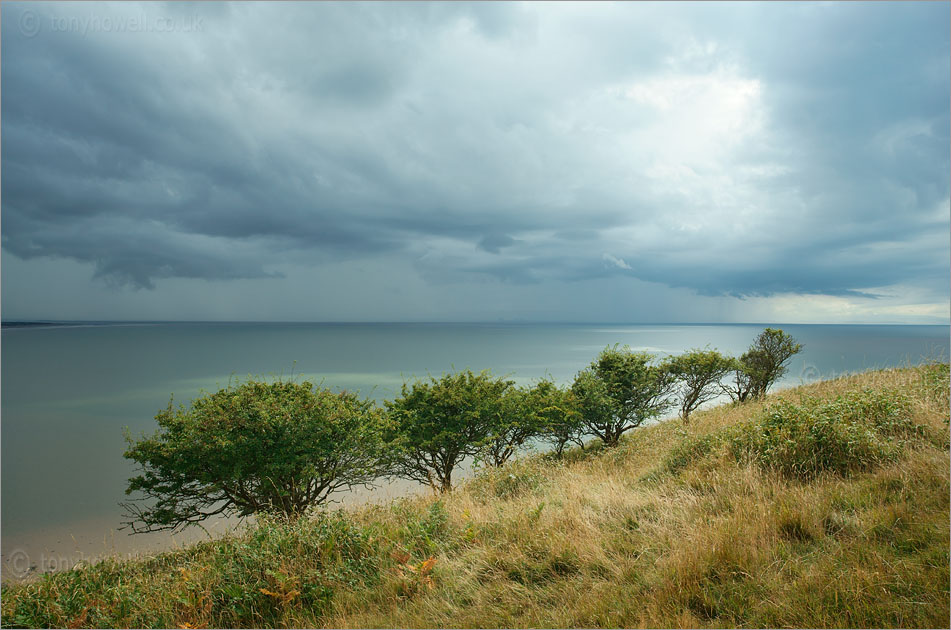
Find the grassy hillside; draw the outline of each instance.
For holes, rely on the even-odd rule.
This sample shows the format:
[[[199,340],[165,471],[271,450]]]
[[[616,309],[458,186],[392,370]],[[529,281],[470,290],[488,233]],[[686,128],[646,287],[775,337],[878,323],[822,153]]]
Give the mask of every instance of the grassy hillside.
[[[698,412],[685,427],[678,419],[635,431],[616,449],[573,451],[562,462],[538,455],[485,473],[443,499],[422,497],[291,524],[262,523],[245,534],[137,561],[110,560],[2,589],[3,626],[138,627],[330,626],[335,627],[595,627],[600,626],[949,627],[949,389],[947,364],[868,373],[783,391],[764,401]]]

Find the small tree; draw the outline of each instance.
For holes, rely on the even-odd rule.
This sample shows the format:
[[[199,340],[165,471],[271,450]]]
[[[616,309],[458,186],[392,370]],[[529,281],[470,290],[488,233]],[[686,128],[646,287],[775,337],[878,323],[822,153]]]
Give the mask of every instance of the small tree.
[[[526,442],[539,434],[543,426],[543,419],[537,412],[537,403],[534,388],[513,388],[508,390],[502,398],[499,415],[493,420],[488,436],[478,457],[481,462],[497,467],[503,465],[521,449]]]
[[[552,380],[546,379],[531,387],[511,389],[505,398],[504,411],[495,424],[480,456],[482,461],[494,466],[502,466],[532,438],[539,438],[555,445],[558,458],[569,441],[581,444],[580,436],[581,422],[573,406],[573,399],[569,391],[558,387]]]
[[[578,374],[572,386],[572,391],[577,401],[578,409],[587,432],[601,438],[606,446],[616,446],[624,432],[640,426],[644,421],[662,414],[670,405],[669,398],[675,383],[665,365],[653,365],[651,354],[633,352],[626,346],[620,350],[616,346],[605,349],[589,367]]]
[[[572,443],[584,448],[583,438],[585,426],[572,390],[559,387],[551,381],[546,380],[539,383],[532,391],[534,408],[541,420],[540,438],[555,447],[555,456],[560,459],[567,444]]]
[[[196,398],[188,409],[169,406],[155,417],[161,429],[152,436],[135,440],[126,432],[128,448],[123,456],[137,463],[142,473],[129,479],[126,494],[142,493],[144,497],[123,503],[133,533],[162,530],[178,530],[218,514],[242,516],[265,512],[293,518],[326,501],[334,491],[369,485],[382,474],[382,414],[371,402],[358,399],[352,392],[333,393],[308,383],[251,381]]]
[[[750,352],[748,351],[741,356],[736,362],[729,381],[725,384],[721,385],[722,391],[728,395],[733,402],[743,403],[750,398],[754,382],[751,372],[750,363]]]
[[[801,351],[803,346],[783,331],[779,329],[766,328],[756,339],[747,352],[741,356],[731,384],[725,388],[726,393],[736,402],[742,402],[751,398],[759,398],[765,396],[769,388],[786,373],[787,369],[785,365],[789,358]]]
[[[386,402],[392,425],[390,434],[392,471],[394,475],[430,485],[435,491],[446,492],[452,489],[452,473],[465,458],[477,455],[484,447],[506,411],[505,399],[513,385],[511,381],[494,378],[486,370],[476,375],[468,370],[425,382],[417,381],[410,387],[404,383],[400,398]]]
[[[783,331],[779,329],[766,328],[757,338],[754,350],[747,359],[753,375],[753,397],[761,397],[765,395],[770,387],[787,372],[786,362],[794,355],[802,351],[803,346]]]
[[[670,359],[666,365],[672,376],[680,385],[680,416],[685,423],[689,421],[689,415],[702,404],[714,398],[722,392],[721,380],[732,371],[737,369],[736,361],[732,357],[727,357],[714,350],[694,349],[686,353]]]

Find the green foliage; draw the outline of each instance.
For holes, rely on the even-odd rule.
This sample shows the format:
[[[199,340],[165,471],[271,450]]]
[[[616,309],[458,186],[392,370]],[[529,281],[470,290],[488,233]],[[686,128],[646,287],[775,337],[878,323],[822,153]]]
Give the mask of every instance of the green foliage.
[[[544,432],[554,411],[552,407],[556,400],[559,390],[551,380],[543,380],[533,387],[523,388],[511,388],[502,396],[502,411],[492,424],[488,437],[478,457],[480,462],[496,467],[504,465],[510,459],[529,441]]]
[[[12,593],[6,587],[3,594],[3,627],[279,627],[287,625],[287,619],[302,614],[317,619],[327,611],[336,593],[343,589],[374,586],[380,582],[380,559],[368,532],[340,513],[289,521],[282,518],[262,517],[242,535],[195,545],[187,550],[170,552],[138,562],[107,561],[73,570],[48,574]]]
[[[145,497],[124,503],[132,531],[176,530],[218,514],[245,516],[259,512],[295,516],[325,502],[334,491],[372,483],[382,473],[382,414],[370,403],[349,392],[333,393],[308,383],[251,381],[196,398],[190,408],[169,406],[155,417],[161,429],[152,436],[134,440],[127,434],[128,449],[124,456],[138,464],[141,474],[130,478],[126,494],[141,493]]]
[[[879,389],[867,388],[860,391],[849,392],[829,403],[834,413],[847,422],[860,422],[868,424],[880,435],[905,441],[916,440],[925,436],[926,428],[913,422],[911,418],[911,400],[907,394],[900,390],[884,388]]]
[[[769,407],[760,418],[740,428],[731,439],[730,450],[738,459],[750,461],[765,469],[776,470],[787,476],[808,479],[827,471],[843,475],[872,468],[896,457],[904,441],[918,439],[925,430],[910,419],[910,404],[907,396],[894,390],[867,390],[852,392],[829,401],[805,397],[799,405],[784,400]]]
[[[918,369],[919,379],[919,387],[925,395],[925,399],[933,403],[941,404],[947,406],[949,402],[949,388],[951,388],[951,379],[949,379],[949,363],[932,362],[919,367]]]
[[[587,448],[582,459],[529,457],[485,469],[456,494],[433,500],[416,497],[308,518],[257,517],[241,533],[149,557],[126,559],[112,557],[18,583],[7,579],[0,590],[2,627],[665,627],[680,626],[757,627],[948,627],[948,449],[922,438],[922,425],[938,433],[948,412],[946,394],[936,390],[940,405],[928,402],[947,371],[929,366],[844,379],[808,391],[829,393],[886,382],[899,389],[853,390],[836,398],[806,399],[750,419],[754,407],[719,410],[688,427],[666,423],[647,428],[619,449]],[[839,458],[866,454],[823,426],[811,433],[812,424],[858,425],[902,455],[891,464],[843,479],[833,474],[808,473],[809,483],[778,479],[713,457],[726,452],[771,471],[810,452],[804,447],[782,458],[786,442],[802,439]],[[786,433],[774,436],[771,466],[743,441],[761,434],[771,422]],[[631,482],[661,461],[651,486]],[[689,472],[678,479],[669,474],[688,467]]]
[[[583,446],[583,435],[584,425],[577,407],[577,402],[571,390],[559,387],[549,380],[543,380],[526,393],[526,404],[538,420],[538,435],[541,440],[553,446],[556,458],[561,458],[566,446],[571,443]]]
[[[734,374],[732,383],[724,387],[724,391],[736,402],[743,402],[748,399],[760,398],[765,395],[770,387],[785,374],[788,369],[785,365],[789,358],[801,351],[803,346],[786,333],[779,329],[766,328],[757,338],[746,353],[739,358]]]
[[[319,614],[327,608],[334,593],[334,585],[352,585],[377,582],[379,575],[378,559],[374,557],[370,539],[366,532],[356,527],[343,515],[322,515],[313,520],[286,521],[282,519],[264,519],[253,528],[246,540],[234,543],[235,552],[232,556],[217,554],[214,569],[215,579],[210,590],[212,608],[221,611],[221,620],[231,627],[249,626],[265,622],[270,626],[280,619],[285,607],[293,605]],[[291,567],[275,561],[280,558],[307,558],[306,565]]]
[[[676,385],[666,365],[652,365],[653,356],[648,353],[633,352],[627,347],[620,349],[615,346],[607,348],[585,369],[576,376],[572,389],[585,431],[600,438],[606,446],[616,446],[624,433],[659,415],[670,406],[669,396]]]
[[[478,455],[493,435],[498,435],[497,430],[509,409],[509,396],[514,382],[492,377],[487,370],[475,375],[470,369],[463,372],[445,375],[438,379],[431,377],[429,382],[416,381],[411,387],[404,383],[401,398],[385,402],[392,421],[388,437],[391,447],[391,470],[395,475],[430,485],[435,491],[446,492],[452,489],[452,474],[465,458]]]
[[[737,361],[714,350],[693,349],[688,352],[670,359],[667,364],[670,374],[678,381],[680,388],[680,415],[684,422],[689,421],[689,415],[702,404],[716,397],[722,392],[721,380],[729,373],[738,369]]]
[[[409,509],[404,505],[397,508],[404,526],[393,536],[400,546],[412,555],[419,557],[427,557],[445,550],[450,541],[450,533],[449,516],[441,499],[431,503],[425,510],[416,509]]]

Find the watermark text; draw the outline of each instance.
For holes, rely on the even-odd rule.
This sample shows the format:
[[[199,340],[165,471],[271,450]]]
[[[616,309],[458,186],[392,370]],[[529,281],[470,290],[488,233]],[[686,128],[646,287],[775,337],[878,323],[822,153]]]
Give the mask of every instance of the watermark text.
[[[204,21],[202,16],[168,17],[147,15],[123,16],[108,15],[76,16],[47,16],[27,9],[18,16],[18,28],[25,37],[33,37],[42,32],[61,33],[76,33],[84,37],[90,34],[105,33],[199,33],[204,31]]]

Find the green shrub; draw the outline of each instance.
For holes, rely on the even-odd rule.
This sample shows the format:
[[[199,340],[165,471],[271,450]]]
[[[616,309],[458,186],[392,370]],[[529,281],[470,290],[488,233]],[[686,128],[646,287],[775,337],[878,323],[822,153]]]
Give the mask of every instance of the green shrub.
[[[922,435],[925,429],[910,420],[910,400],[903,394],[894,390],[867,390],[852,392],[832,400],[804,398],[800,404],[782,401],[767,408],[761,417],[741,427],[730,439],[730,451],[740,461],[750,461],[765,469],[772,469],[790,477],[811,478],[826,471],[844,475],[857,471],[866,470],[897,457],[905,440],[912,440]]]
[[[379,568],[367,533],[354,525],[340,513],[288,522],[282,519],[263,519],[251,532],[247,540],[233,542],[230,549],[223,549],[212,557],[213,564],[202,590],[210,590],[212,607],[218,617],[216,625],[246,626],[278,624],[287,607],[303,608],[318,614],[327,609],[336,587],[375,583],[379,576]]]
[[[168,552],[140,562],[110,559],[82,568],[42,575],[41,579],[12,590],[3,585],[3,627],[173,627],[183,619],[206,627],[274,627],[287,625],[287,620],[304,611],[317,618],[325,612],[338,589],[376,585],[380,577],[379,554],[367,531],[338,513],[295,519],[261,517],[245,534],[197,544],[182,551]]]
[[[403,524],[397,531],[393,532],[392,537],[397,547],[403,549],[415,557],[427,557],[451,547],[454,542],[448,514],[442,501],[436,500],[423,510],[415,503],[401,501],[393,504],[393,509]]]
[[[924,436],[925,427],[911,421],[911,399],[901,391],[890,389],[875,389],[867,388],[861,391],[851,391],[829,403],[832,411],[846,421],[870,424],[880,435],[907,440]]]
[[[951,378],[949,378],[949,363],[929,363],[918,368],[919,379],[919,389],[926,395],[923,397],[932,402],[942,404],[947,407],[949,400],[949,388],[951,388]]]

